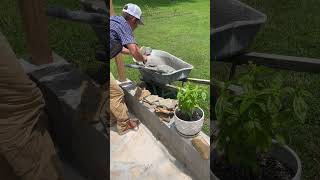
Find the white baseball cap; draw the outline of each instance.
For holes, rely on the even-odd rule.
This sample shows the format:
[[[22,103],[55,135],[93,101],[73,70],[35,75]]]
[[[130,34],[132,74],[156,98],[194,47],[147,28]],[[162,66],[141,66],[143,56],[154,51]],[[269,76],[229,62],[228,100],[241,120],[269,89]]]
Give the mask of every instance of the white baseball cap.
[[[138,20],[139,24],[145,25],[144,24],[142,20],[142,12],[139,6],[138,6],[135,4],[129,3],[124,6],[122,11],[127,13],[137,18],[139,21]]]

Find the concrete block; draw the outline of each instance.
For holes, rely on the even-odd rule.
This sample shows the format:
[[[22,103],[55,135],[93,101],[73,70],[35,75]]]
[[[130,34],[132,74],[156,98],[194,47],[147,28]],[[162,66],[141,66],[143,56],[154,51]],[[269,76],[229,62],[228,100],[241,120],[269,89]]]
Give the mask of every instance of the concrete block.
[[[196,137],[198,138],[193,138],[191,142],[192,142],[193,145],[198,151],[201,155],[201,157],[205,159],[209,159],[210,147],[210,146],[205,140],[204,141],[202,137]]]
[[[29,73],[34,71],[37,70],[45,68],[45,67],[58,65],[65,64],[70,64],[62,58],[62,57],[57,54],[53,52],[53,62],[49,64],[47,64],[39,65],[39,66],[29,63],[29,61],[22,59],[20,59],[20,62],[25,72],[25,73],[29,74]]]

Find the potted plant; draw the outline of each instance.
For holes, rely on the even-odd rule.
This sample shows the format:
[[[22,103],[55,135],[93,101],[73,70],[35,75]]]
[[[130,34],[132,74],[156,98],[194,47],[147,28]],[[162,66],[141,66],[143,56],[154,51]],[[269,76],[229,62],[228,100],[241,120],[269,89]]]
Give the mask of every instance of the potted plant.
[[[182,134],[186,136],[193,136],[198,134],[201,130],[203,125],[204,119],[204,111],[200,108],[200,104],[201,104],[206,101],[207,96],[204,90],[198,87],[199,86],[194,86],[190,84],[187,84],[185,88],[180,88],[177,95],[178,103],[178,107],[175,109],[174,114],[175,125],[178,131]]]
[[[236,80],[226,83],[215,81],[219,91],[219,96],[215,108],[219,132],[216,143],[216,147],[213,151],[211,157],[213,161],[211,168],[214,178],[225,180],[230,179],[234,180],[241,179],[271,179],[275,180],[279,179],[300,179],[301,173],[301,164],[299,158],[295,152],[287,146],[285,146],[285,139],[283,135],[288,134],[286,127],[299,123],[303,123],[307,112],[307,105],[303,99],[311,94],[300,88],[296,89],[289,87],[284,87],[281,74],[266,68],[257,67],[250,63],[248,72],[242,74]],[[228,88],[231,84],[236,84],[242,88],[242,93],[232,93]]]

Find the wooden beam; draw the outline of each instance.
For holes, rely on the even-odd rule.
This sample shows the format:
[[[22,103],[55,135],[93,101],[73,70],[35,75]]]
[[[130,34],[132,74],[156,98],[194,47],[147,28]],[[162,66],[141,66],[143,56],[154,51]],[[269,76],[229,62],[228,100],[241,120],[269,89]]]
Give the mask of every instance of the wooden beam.
[[[122,82],[126,81],[125,68],[124,59],[123,61],[123,56],[124,55],[120,54],[115,57],[117,68],[119,81]],[[116,15],[115,14],[115,12],[113,6],[112,0],[110,0],[109,9],[110,7],[110,16]]]
[[[26,35],[27,45],[28,51],[31,55],[31,63],[37,65],[46,64],[52,62],[52,54],[50,46],[49,48],[48,29],[48,20],[44,10],[44,4],[43,0],[19,0],[20,10]]]
[[[109,1],[110,5],[109,3],[110,12],[110,16],[114,16],[115,14],[114,7],[113,9],[113,4],[112,0],[109,0],[110,2]]]
[[[247,64],[249,60],[258,65],[261,65],[273,68],[283,69],[296,71],[303,72],[310,72],[319,73],[320,71],[320,59],[302,57],[288,56],[272,54],[260,53],[252,52],[240,56],[235,58],[233,61],[237,64]]]

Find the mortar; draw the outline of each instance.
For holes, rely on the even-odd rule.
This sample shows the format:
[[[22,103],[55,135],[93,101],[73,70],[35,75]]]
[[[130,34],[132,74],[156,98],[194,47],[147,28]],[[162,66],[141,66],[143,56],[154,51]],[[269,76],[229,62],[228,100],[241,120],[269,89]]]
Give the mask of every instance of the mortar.
[[[152,50],[148,61],[145,65],[149,68],[156,68],[161,70],[164,72],[157,72],[153,70],[145,68],[143,68],[139,69],[140,72],[144,81],[151,82],[153,82],[161,84],[168,84],[174,81],[176,81],[184,79],[188,77],[193,67],[192,65],[187,63],[179,58],[176,57],[164,51],[158,50]],[[132,59],[136,62],[137,62],[134,58]]]

